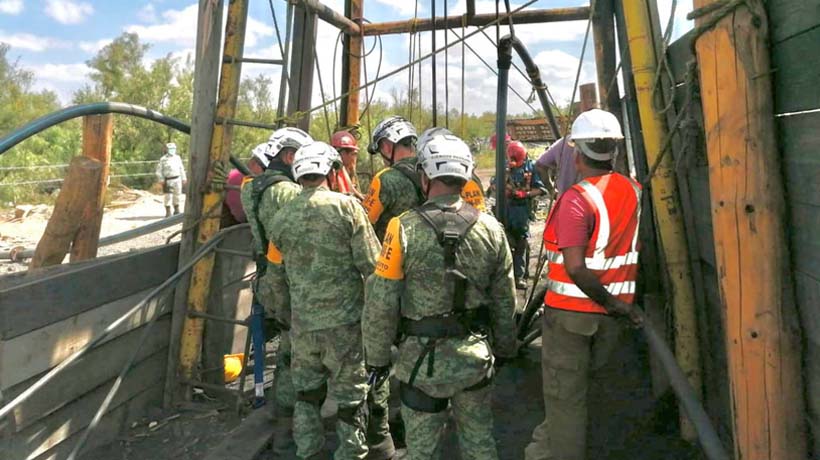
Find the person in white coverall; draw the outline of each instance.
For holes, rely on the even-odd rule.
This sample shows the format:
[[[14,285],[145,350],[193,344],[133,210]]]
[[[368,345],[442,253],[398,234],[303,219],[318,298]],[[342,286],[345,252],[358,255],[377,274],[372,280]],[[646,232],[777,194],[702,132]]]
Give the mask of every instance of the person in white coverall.
[[[164,201],[164,205],[166,209],[166,217],[170,217],[171,215],[180,213],[180,203],[183,185],[187,181],[185,168],[179,155],[177,155],[177,148],[175,143],[168,143],[165,147],[165,153],[160,159],[156,169],[156,174],[157,180],[163,185]]]

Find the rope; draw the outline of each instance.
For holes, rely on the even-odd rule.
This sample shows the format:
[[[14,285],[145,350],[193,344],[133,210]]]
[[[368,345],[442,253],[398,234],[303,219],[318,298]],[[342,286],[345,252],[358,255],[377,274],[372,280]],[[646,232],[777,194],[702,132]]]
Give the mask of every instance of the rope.
[[[280,31],[277,20],[273,3],[273,0],[268,1],[274,27],[279,49],[283,60],[285,59],[285,51],[282,42]],[[288,89],[292,87],[289,74],[286,69],[285,70],[283,65],[283,70],[288,85]]]
[[[445,129],[449,129],[449,49],[447,49],[448,39],[448,35],[445,31],[444,37],[445,47],[445,51],[444,55],[445,59],[445,125]],[[445,18],[449,17],[448,16],[448,1],[446,0],[444,2],[444,9],[443,13]]]
[[[432,122],[433,126],[437,126],[437,81],[437,64],[436,53],[432,57],[432,80],[431,84],[432,96]],[[432,49],[436,50],[436,19],[435,12],[436,0],[431,0],[432,31],[431,42]]]
[[[592,10],[593,12],[595,3],[593,0],[590,10],[590,17],[587,26],[581,52],[577,71],[571,99],[570,98],[569,115],[566,120],[566,124],[564,128],[564,132],[569,131],[569,124],[574,114],[574,102],[578,87],[585,53],[588,42],[592,21]]]
[[[289,116],[278,117],[273,122],[299,120],[305,116],[321,109],[325,105],[329,105],[340,99],[348,96],[351,91],[361,91],[368,87],[384,80],[406,70],[409,66],[418,64],[445,49],[445,48],[431,50],[431,52],[419,57],[412,62],[396,68],[361,86],[353,90],[349,90],[343,93],[333,100],[324,102],[325,103],[300,112],[295,112]],[[496,25],[498,21],[502,20],[507,16],[505,15],[493,20],[486,24],[467,34],[466,36],[448,44],[448,48],[460,43],[461,40],[465,40],[479,33],[486,28]],[[511,12],[512,15],[528,7],[538,0],[529,0]]]
[[[324,102],[326,99],[322,77],[318,57],[315,46],[313,46],[312,52],[313,50],[314,61],[318,79],[321,97]],[[323,108],[326,128],[328,135],[329,140],[332,136],[332,129],[330,124],[330,120],[327,108],[325,105]]]
[[[366,86],[367,84],[367,57],[370,56],[375,49],[377,42],[379,46],[379,58],[376,71],[376,79],[374,83],[373,91],[372,95],[368,96],[369,92],[365,87],[365,94],[366,104],[360,117],[367,115],[369,121],[369,109],[375,95],[375,83],[379,80],[383,59],[383,47],[381,35],[377,35],[372,46],[370,51],[359,57],[362,59]],[[362,34],[362,45],[364,48],[364,37]],[[370,128],[368,120],[368,132],[370,135]],[[365,19],[362,19],[362,22],[370,22]]]

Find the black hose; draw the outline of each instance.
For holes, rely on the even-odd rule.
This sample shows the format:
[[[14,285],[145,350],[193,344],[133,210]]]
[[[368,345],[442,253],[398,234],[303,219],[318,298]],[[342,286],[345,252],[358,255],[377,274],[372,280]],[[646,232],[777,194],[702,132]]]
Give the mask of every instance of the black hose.
[[[120,102],[97,102],[72,106],[46,115],[35,120],[14,131],[0,139],[0,156],[26,139],[60,123],[83,116],[115,113],[134,116],[162,124],[187,134],[190,134],[191,127],[183,121],[144,107]],[[228,156],[232,165],[245,175],[250,175],[250,172],[244,164],[232,155]]]
[[[524,64],[533,88],[538,96],[540,102],[548,122],[556,138],[561,138],[561,133],[557,121],[548,100],[545,83],[542,81],[538,67],[535,63],[525,46],[518,38],[510,35],[506,35],[499,40],[499,54],[502,48],[514,48],[516,52]]]

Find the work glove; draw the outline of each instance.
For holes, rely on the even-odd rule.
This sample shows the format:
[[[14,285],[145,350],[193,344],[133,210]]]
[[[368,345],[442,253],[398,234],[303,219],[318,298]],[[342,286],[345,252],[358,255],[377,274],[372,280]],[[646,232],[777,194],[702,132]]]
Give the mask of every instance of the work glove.
[[[368,385],[374,390],[379,389],[389,376],[390,366],[378,366],[366,365],[366,369],[368,374]]]
[[[225,163],[218,161],[214,161],[212,168],[212,172],[210,182],[210,188],[212,192],[221,192],[225,190],[225,186],[227,181],[227,177],[229,172],[227,167]]]
[[[528,198],[528,192],[524,190],[517,190],[513,193],[513,197],[517,199],[521,199],[522,200]]]

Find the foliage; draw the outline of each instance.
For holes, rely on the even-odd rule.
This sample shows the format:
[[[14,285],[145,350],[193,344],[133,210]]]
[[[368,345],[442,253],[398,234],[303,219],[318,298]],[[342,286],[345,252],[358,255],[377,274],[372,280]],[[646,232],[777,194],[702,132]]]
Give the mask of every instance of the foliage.
[[[193,92],[194,64],[190,55],[186,58],[167,55],[146,64],[150,45],[141,42],[135,33],[123,33],[86,62],[90,70],[89,83],[73,93],[72,102],[76,104],[104,101],[118,101],[143,106],[187,122],[191,120]],[[67,164],[73,156],[81,154],[81,120],[74,120],[51,128],[18,145],[0,158],[0,203],[42,200],[58,186],[58,180],[66,174],[64,168],[54,167],[35,169],[2,169],[7,167]],[[115,116],[112,158],[112,182],[120,182],[132,187],[146,188],[154,181],[153,170],[166,142],[175,142],[183,159],[188,157],[188,136],[146,120],[125,116]],[[0,43],[0,84],[4,90],[0,94],[0,135],[4,135],[39,117],[59,109],[61,105],[55,93],[33,90],[34,75],[9,58],[9,47]],[[432,108],[421,104],[417,93],[394,90],[387,100],[366,101],[362,92],[360,138],[360,172],[369,173],[382,167],[381,160],[369,158],[366,149],[371,132],[381,120],[391,115],[398,114],[410,119],[420,131],[433,126]],[[264,123],[275,121],[278,84],[264,74],[241,80],[235,118]],[[487,140],[494,131],[495,112],[461,115],[455,108],[447,114],[439,107],[439,126],[449,125],[450,129],[465,140],[477,156],[477,164],[494,163],[488,152]],[[232,129],[232,155],[246,159],[254,146],[267,140],[269,131],[237,126]],[[310,132],[315,139],[327,140],[330,133],[339,128],[337,104],[329,104],[326,111],[320,110],[311,115]],[[55,180],[51,183],[13,186],[3,184]]]

